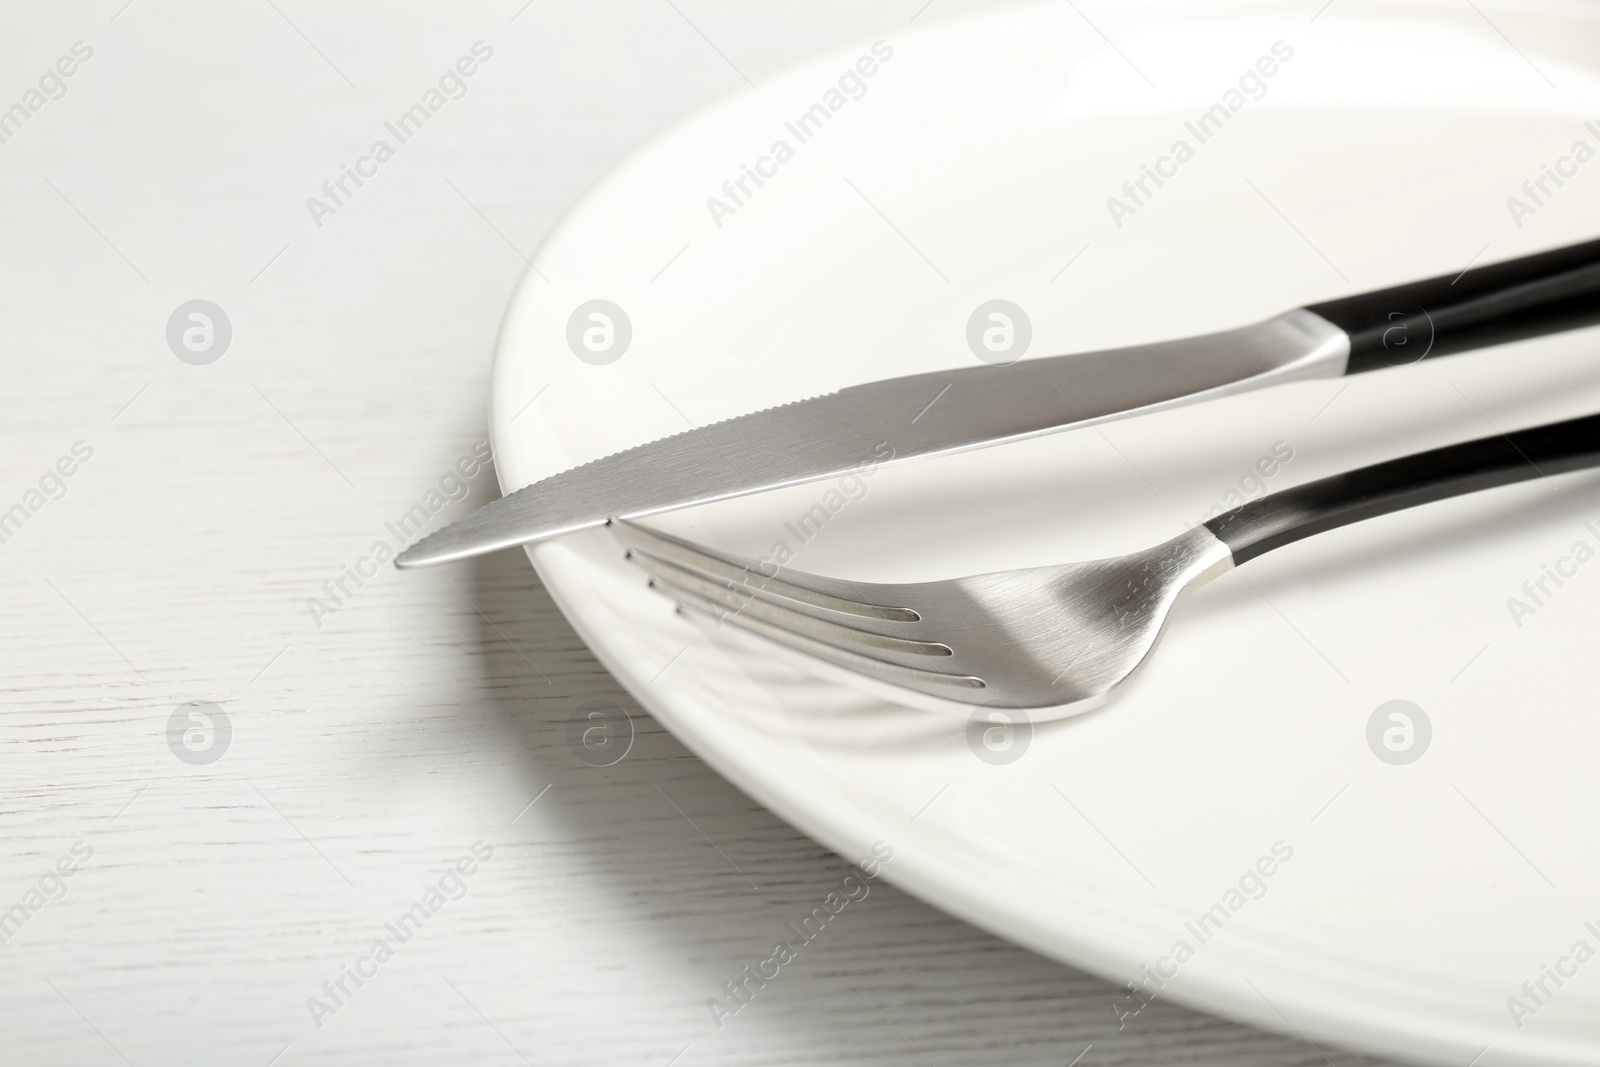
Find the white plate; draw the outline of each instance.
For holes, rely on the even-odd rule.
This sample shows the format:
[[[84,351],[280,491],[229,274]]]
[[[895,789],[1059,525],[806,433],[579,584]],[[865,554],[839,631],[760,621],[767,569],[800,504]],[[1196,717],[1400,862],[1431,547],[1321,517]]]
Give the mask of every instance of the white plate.
[[[1181,608],[1147,671],[1102,712],[1037,727],[1021,757],[997,766],[976,757],[962,722],[890,706],[728,647],[673,615],[601,530],[536,548],[533,562],[578,631],[636,697],[707,761],[775,811],[848,857],[882,838],[896,850],[887,878],[986,929],[1117,981],[1138,980],[1145,964],[1173,973],[1176,942],[1193,950],[1158,995],[1264,1027],[1438,1064],[1577,1064],[1600,1061],[1600,962],[1561,962],[1579,940],[1600,951],[1600,854],[1591,828],[1600,793],[1593,616],[1600,603],[1600,563],[1586,562],[1532,614],[1514,621],[1506,602],[1581,539],[1599,545],[1600,481],[1581,474],[1442,503],[1307,540],[1221,578]],[[861,97],[850,78],[823,127],[802,145],[785,124],[820,102],[873,43],[842,50],[725,101],[647,147],[593,191],[549,238],[507,313],[495,370],[492,419],[499,474],[507,490],[626,446],[865,379],[970,364],[965,324],[980,302],[1003,297],[1030,315],[1032,356],[1132,343],[1238,325],[1320,298],[1448,271],[1600,234],[1600,160],[1586,162],[1517,226],[1506,201],[1581,138],[1600,148],[1584,120],[1600,118],[1600,13],[1588,5],[1332,4],[1233,3],[1099,7],[1019,7],[887,35]],[[1593,332],[1338,381],[1310,383],[969,455],[878,470],[855,496],[816,484],[667,516],[666,526],[758,558],[785,542],[805,569],[871,580],[910,580],[1105,555],[1166,538],[1221,504],[1275,446],[1294,454],[1266,483],[1275,489],[1382,457],[1600,408]],[[1293,52],[1244,106],[1118,226],[1106,203],[1177,140],[1278,42]],[[1396,698],[1422,707],[1433,734],[1420,760],[1391,766],[1368,748],[1368,718]],[[613,363],[580,361],[566,343],[573,310],[601,298],[626,310],[632,341]],[[1522,988],[1547,965],[1577,972],[1535,1002]],[[832,510],[808,543],[788,524],[820,502]],[[758,164],[770,174],[732,204],[722,186]],[[1259,880],[1246,874],[1276,847],[1293,855]],[[1204,943],[1189,924],[1221,902]],[[782,138],[793,158],[762,163]],[[1508,997],[1537,1010],[1514,1021]]]

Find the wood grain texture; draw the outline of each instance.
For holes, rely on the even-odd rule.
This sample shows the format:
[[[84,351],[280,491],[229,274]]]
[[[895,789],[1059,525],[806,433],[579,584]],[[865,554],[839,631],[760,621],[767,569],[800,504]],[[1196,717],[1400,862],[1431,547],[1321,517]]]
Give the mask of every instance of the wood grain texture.
[[[77,440],[94,453],[0,548],[4,774],[0,793],[0,911],[24,904],[0,951],[0,1061],[33,1065],[679,1063],[1348,1065],[1367,1061],[1158,1004],[1119,1030],[1110,987],[975,930],[880,884],[720,1030],[705,1003],[838,883],[845,864],[730,787],[638,709],[574,635],[518,553],[403,576],[385,566],[318,619],[307,605],[354,563],[483,436],[488,358],[501,309],[526,259],[566,205],[639,143],[694,107],[825,44],[906,25],[923,0],[503,2],[410,7],[107,1],[7,9],[0,62],[17,92],[81,39],[95,54],[0,152],[0,342],[10,386],[0,399],[0,510],[20,500]],[[334,215],[315,226],[304,203],[478,39],[496,50],[469,87]],[[234,325],[231,349],[210,367],[179,363],[163,337],[172,309],[195,297],[220,303]],[[625,760],[605,769],[584,764],[568,744],[574,711],[597,698],[629,710],[637,735]],[[191,700],[222,707],[233,737],[216,763],[189,765],[168,746],[169,718]],[[493,852],[403,945],[384,931],[478,841]],[[393,955],[320,1020],[309,1005],[380,937],[396,943]],[[77,844],[93,855],[60,884],[45,877]],[[434,524],[490,498],[490,473]],[[939,0],[929,19],[971,5]]]

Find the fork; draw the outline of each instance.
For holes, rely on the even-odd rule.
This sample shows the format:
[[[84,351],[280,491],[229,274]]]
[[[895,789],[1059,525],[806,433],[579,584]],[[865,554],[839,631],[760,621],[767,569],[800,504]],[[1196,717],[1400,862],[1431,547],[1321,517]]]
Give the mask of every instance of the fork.
[[[779,568],[701,546],[632,521],[610,520],[630,559],[650,574],[650,585],[676,601],[680,611],[751,646],[901,704],[966,715],[983,706],[1016,709],[1035,722],[1086,712],[1109,697],[1147,660],[1174,606],[1189,590],[1259,555],[1313,534],[1452,496],[1600,465],[1600,414],[1427,451],[1323,478],[1251,501],[1151,548],[1107,559],[908,584],[857,582]]]

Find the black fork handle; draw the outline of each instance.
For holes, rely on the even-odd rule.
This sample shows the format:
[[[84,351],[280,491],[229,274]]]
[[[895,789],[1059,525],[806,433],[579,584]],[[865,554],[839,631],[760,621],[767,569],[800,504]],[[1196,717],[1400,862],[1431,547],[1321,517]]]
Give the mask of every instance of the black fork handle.
[[[1600,322],[1600,239],[1511,260],[1473,267],[1455,276],[1446,276],[1324,302],[1305,308],[1344,330],[1350,336],[1351,352],[1346,374],[1358,373],[1571,329]]]
[[[1314,534],[1414,506],[1533,478],[1600,466],[1600,415],[1591,415],[1419,453],[1327,477],[1266,496],[1206,521],[1205,527],[1228,546],[1236,564]]]

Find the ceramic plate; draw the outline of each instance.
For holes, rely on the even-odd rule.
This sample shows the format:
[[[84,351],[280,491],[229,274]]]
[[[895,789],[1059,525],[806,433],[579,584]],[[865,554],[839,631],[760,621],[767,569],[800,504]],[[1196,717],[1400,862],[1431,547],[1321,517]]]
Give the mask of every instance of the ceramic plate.
[[[1574,1064],[1600,1061],[1600,847],[1591,829],[1600,794],[1593,621],[1600,599],[1600,479],[1581,473],[1457,499],[1308,539],[1222,577],[1182,605],[1147,670],[1103,710],[1006,734],[885,703],[734,648],[673,614],[603,530],[537,547],[532,561],[574,625],[618,678],[685,743],[758,800],[847,857],[882,839],[895,849],[885,877],[951,913],[1059,960],[1138,987],[1115,1004],[1131,1027],[1146,996],[1166,998],[1260,1026],[1425,1062]],[[1162,339],[1240,325],[1319,299],[1451,271],[1600,234],[1600,12],[1589,5],[1317,2],[1017,7],[896,32],[837,51],[724,101],[646,147],[582,201],[548,239],[512,303],[500,338],[491,409],[499,475],[506,490],[620,449],[725,418],[877,377],[972,365],[969,320],[986,301],[1011,301],[1029,322],[1023,358]],[[966,455],[874,471],[664,516],[662,526],[729,550],[858,580],[917,580],[1109,555],[1167,538],[1221,508],[1359,463],[1600,409],[1592,330],[1338,381],[1312,382]]]

